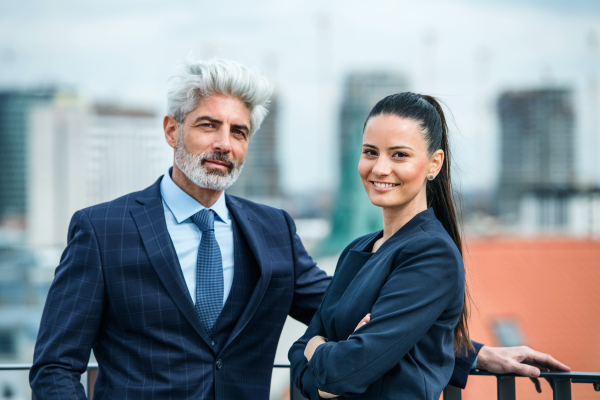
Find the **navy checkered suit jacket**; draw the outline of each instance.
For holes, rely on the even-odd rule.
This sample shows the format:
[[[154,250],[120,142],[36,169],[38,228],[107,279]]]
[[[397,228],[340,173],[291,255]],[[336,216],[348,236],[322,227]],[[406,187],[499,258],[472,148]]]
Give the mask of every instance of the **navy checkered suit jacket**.
[[[30,380],[36,399],[85,399],[84,390],[79,380],[86,367],[92,348],[98,361],[99,371],[93,399],[201,399],[213,392],[216,399],[268,399],[275,349],[287,314],[308,325],[330,280],[309,257],[296,233],[293,221],[286,212],[227,195],[226,202],[259,267],[261,275],[243,312],[218,354],[214,353],[204,327],[194,307],[167,230],[159,186],[160,180],[145,190],[79,211],[73,217],[69,228],[68,243],[56,272],[45,306],[36,345]]]

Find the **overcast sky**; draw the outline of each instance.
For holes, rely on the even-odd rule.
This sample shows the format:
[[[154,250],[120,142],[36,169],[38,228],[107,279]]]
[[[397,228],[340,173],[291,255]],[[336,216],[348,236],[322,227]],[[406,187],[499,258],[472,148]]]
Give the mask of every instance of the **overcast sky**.
[[[145,106],[164,114],[168,78],[175,70],[178,62],[192,51],[199,57],[217,56],[239,60],[267,74],[276,82],[281,101],[280,141],[283,187],[290,193],[331,188],[337,183],[337,119],[343,76],[350,71],[387,70],[404,73],[410,81],[410,89],[438,95],[453,112],[454,149],[463,190],[494,188],[498,174],[498,128],[494,115],[495,99],[502,90],[553,86],[573,87],[577,106],[578,168],[582,181],[600,175],[595,156],[600,150],[589,147],[591,110],[586,107],[586,82],[591,70],[600,75],[599,56],[594,60],[585,46],[591,31],[600,36],[600,1],[518,0],[495,1],[469,0],[419,1],[377,0],[368,2],[351,0],[253,1],[148,1],[0,0],[0,87],[33,87],[42,83],[71,87],[90,99]]]

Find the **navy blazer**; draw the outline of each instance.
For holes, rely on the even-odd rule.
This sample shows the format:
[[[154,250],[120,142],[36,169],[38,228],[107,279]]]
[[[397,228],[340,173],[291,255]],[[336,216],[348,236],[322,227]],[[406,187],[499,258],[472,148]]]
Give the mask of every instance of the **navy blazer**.
[[[333,280],[306,332],[290,349],[289,356],[292,366],[293,380],[306,397],[317,400],[319,390],[354,399],[395,399],[400,398],[438,400],[442,391],[451,378],[455,362],[453,344],[454,331],[463,307],[464,289],[464,271],[462,258],[456,246],[430,208],[417,215],[390,238],[374,253],[369,253],[373,243],[382,233],[378,232],[357,239],[346,248],[340,257]],[[329,342],[319,346],[308,363],[303,353],[307,343],[315,334],[328,338]],[[354,332],[356,326],[367,313],[371,313],[371,321]]]
[[[76,212],[69,227],[68,242],[47,297],[36,345],[30,379],[33,391],[37,399],[86,399],[79,377],[86,369],[92,347],[100,366],[93,399],[203,399],[207,393],[214,393],[217,399],[268,399],[276,347],[287,314],[308,325],[330,280],[315,264],[306,252],[298,236],[292,219],[286,212],[227,195],[226,203],[249,247],[260,269],[260,276],[248,303],[218,354],[213,351],[205,329],[195,309],[166,226],[158,179],[150,188]]]

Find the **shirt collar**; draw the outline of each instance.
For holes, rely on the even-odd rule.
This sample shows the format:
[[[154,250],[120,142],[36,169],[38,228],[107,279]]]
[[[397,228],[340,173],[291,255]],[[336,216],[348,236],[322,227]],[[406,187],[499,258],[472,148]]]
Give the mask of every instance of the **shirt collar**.
[[[171,175],[172,167],[167,172],[162,178],[160,186],[161,196],[175,217],[178,223],[181,223],[196,213],[205,208],[198,202],[186,193],[172,181]],[[224,191],[210,208],[217,214],[215,221],[219,221],[228,224],[231,222],[229,211],[226,205]]]

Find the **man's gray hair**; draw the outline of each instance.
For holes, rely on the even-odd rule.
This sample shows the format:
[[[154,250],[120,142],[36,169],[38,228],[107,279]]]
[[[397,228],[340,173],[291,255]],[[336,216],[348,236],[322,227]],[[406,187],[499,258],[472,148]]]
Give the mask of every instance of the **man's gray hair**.
[[[239,99],[247,106],[250,113],[250,136],[258,129],[268,112],[267,108],[273,93],[273,87],[266,77],[260,75],[244,65],[233,61],[221,59],[215,59],[208,61],[195,60],[191,56],[183,62],[180,72],[171,78],[171,86],[168,93],[168,114],[174,118],[181,125],[187,115],[197,107],[201,99],[214,94],[228,95]]]

